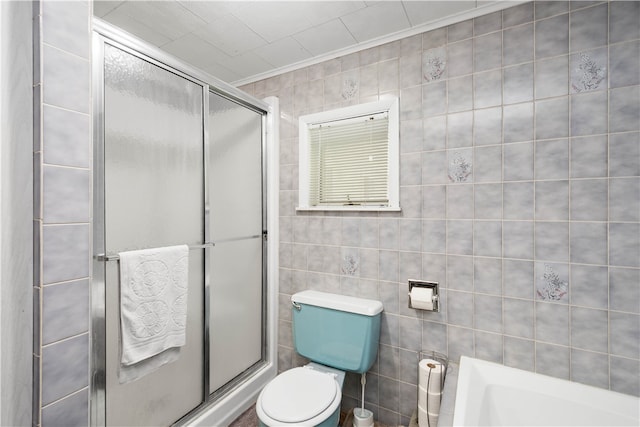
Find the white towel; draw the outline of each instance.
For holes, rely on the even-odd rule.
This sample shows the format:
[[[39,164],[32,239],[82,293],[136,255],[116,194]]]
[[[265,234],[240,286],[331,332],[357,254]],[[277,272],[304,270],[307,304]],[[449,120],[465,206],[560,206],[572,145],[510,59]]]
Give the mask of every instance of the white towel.
[[[185,340],[187,305],[188,271],[188,246],[182,245],[169,247],[125,252],[120,253],[120,284],[122,343],[122,365],[131,365],[156,355],[170,348],[184,346]]]

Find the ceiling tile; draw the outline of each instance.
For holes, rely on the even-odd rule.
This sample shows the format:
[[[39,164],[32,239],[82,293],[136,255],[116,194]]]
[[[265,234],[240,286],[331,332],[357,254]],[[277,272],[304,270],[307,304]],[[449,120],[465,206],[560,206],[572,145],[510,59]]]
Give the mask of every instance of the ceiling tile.
[[[231,81],[239,79],[239,74],[219,64],[220,62],[229,59],[228,56],[209,43],[193,34],[188,34],[163,46],[162,49],[194,66],[207,72],[216,77],[226,81]]]
[[[246,2],[234,15],[242,21],[255,32],[269,42],[272,42],[299,32],[311,26],[311,22],[307,19],[305,10],[302,3],[273,1],[266,1],[262,2]]]
[[[303,47],[313,55],[317,55],[337,50],[357,43],[340,19],[335,20],[322,24],[299,33],[293,36]]]
[[[247,52],[268,43],[233,15],[226,15],[226,16],[194,31],[194,33],[206,40],[230,56],[235,56]]]
[[[228,14],[238,10],[240,8],[241,2],[233,1],[214,1],[192,0],[179,0],[178,2],[192,13],[207,23],[210,23]]]
[[[178,39],[191,31],[196,27],[205,24],[203,20],[199,18],[176,1],[127,1],[117,9],[127,14],[138,21],[148,26],[153,28],[159,33],[172,40]]]
[[[290,37],[286,37],[275,42],[256,49],[254,52],[266,61],[276,67],[281,67],[295,63],[312,57],[312,55],[307,51],[294,39]]]
[[[398,2],[377,2],[365,8],[346,15],[341,18],[348,29],[358,42],[366,41],[397,32],[410,27],[410,25],[404,10],[402,3]]]
[[[475,8],[475,1],[404,1],[403,3],[410,22],[412,26],[430,22],[458,13]]]
[[[260,74],[271,70],[273,66],[253,52],[249,52],[244,54],[229,58],[220,64],[235,72],[243,78],[248,76]]]
[[[354,1],[312,1],[302,2],[303,5],[304,3],[306,16],[313,25],[318,25],[335,19],[347,14],[366,7],[366,4],[362,1]]]
[[[107,1],[97,0],[93,2],[93,14],[98,17],[102,17],[115,9],[119,6],[124,2],[123,0],[119,1]]]
[[[135,19],[123,11],[122,8],[116,8],[102,17],[103,19],[120,28],[134,35],[155,46],[161,46],[171,41],[170,39],[149,26]]]

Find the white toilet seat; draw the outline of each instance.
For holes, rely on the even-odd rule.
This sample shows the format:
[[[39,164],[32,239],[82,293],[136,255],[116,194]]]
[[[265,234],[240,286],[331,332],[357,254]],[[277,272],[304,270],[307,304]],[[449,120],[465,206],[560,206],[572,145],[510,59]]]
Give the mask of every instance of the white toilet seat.
[[[291,426],[296,425],[313,426],[319,424],[332,415],[339,406],[341,401],[341,388],[334,374],[323,372],[307,367],[300,367],[291,369],[282,373],[272,380],[261,392],[257,400],[256,409],[259,417],[265,424],[273,426],[278,425]]]

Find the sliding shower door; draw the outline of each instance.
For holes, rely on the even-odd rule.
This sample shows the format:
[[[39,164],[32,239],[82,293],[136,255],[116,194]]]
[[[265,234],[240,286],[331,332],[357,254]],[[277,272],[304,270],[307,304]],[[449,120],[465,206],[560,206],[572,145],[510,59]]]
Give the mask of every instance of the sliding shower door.
[[[106,382],[106,426],[153,426],[170,425],[203,402],[204,249],[189,250],[186,340],[176,361],[165,365],[132,382],[120,383],[119,376],[121,348],[119,290],[119,262],[114,255],[124,251],[187,244],[192,246],[204,243],[204,171],[203,86],[120,48],[104,44],[104,131],[103,152],[104,164],[104,251],[112,257],[105,262]]]
[[[210,361],[209,392],[213,393],[228,385],[235,384],[234,380],[263,359],[265,333],[263,329],[264,303],[264,236],[262,143],[263,139],[263,113],[252,110],[212,91],[209,95],[209,133],[208,180],[210,201],[210,236],[215,245],[211,251],[210,336]]]
[[[94,204],[92,296],[91,426],[150,426],[187,425],[205,415],[207,425],[224,424],[227,416],[242,405],[248,405],[258,391],[275,373],[275,336],[267,334],[266,324],[276,325],[272,310],[267,318],[267,303],[275,304],[275,294],[267,299],[267,214],[265,165],[266,131],[270,106],[104,24],[97,24],[99,31],[94,39]],[[120,252],[188,244],[189,258],[186,327],[186,344],[179,348],[179,358],[141,373],[135,380],[121,375],[132,371],[122,367]],[[158,326],[154,312],[143,311],[151,329]],[[175,354],[175,348],[160,354]],[[160,317],[168,311],[158,310]]]

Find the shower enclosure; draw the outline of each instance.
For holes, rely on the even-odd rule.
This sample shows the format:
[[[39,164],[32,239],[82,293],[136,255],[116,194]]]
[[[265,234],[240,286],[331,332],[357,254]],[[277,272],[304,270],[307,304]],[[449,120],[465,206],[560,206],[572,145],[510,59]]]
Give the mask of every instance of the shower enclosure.
[[[91,425],[167,425],[184,422],[225,423],[225,418],[245,408],[266,381],[275,375],[274,306],[274,243],[270,234],[274,225],[270,198],[268,138],[272,138],[274,106],[249,96],[158,51],[102,22],[95,22],[94,49],[94,256],[92,280],[92,356]],[[188,244],[189,254],[186,342],[176,361],[164,365],[134,381],[122,383],[119,377],[121,366],[119,252],[158,247]]]

